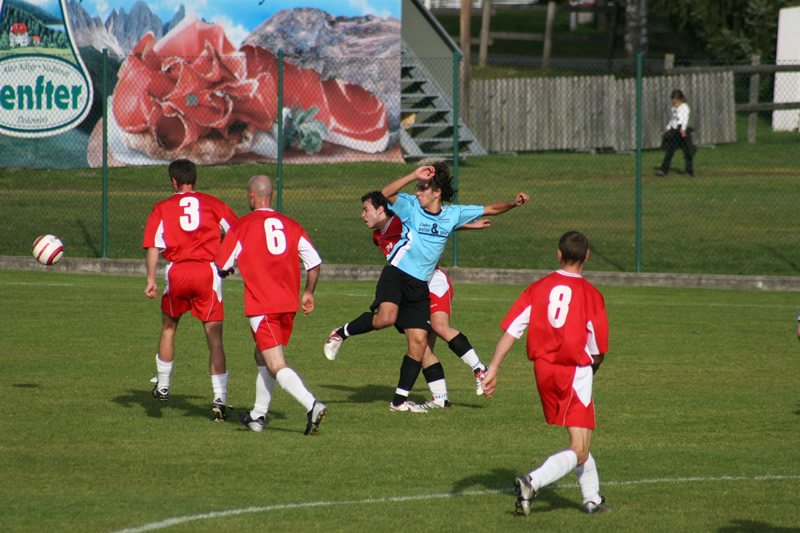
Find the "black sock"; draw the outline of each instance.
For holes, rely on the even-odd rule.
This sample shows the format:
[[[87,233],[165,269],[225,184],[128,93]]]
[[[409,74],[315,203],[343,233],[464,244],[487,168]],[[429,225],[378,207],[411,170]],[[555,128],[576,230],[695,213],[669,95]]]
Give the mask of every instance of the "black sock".
[[[400,371],[400,377],[397,388],[402,393],[396,392],[392,403],[396,406],[400,405],[407,400],[408,395],[412,389],[415,382],[422,368],[421,362],[414,360],[405,354]]]
[[[374,330],[372,323],[373,316],[373,312],[366,312],[355,319],[337,330],[337,334],[344,340],[350,336],[367,333]],[[347,332],[344,331],[346,327]]]
[[[425,378],[427,383],[430,383],[438,380],[445,379],[445,376],[443,368],[440,362],[438,362],[428,367],[421,370]]]
[[[473,348],[466,336],[462,333],[459,332],[455,337],[448,342],[449,347],[457,356],[462,357],[470,350]]]

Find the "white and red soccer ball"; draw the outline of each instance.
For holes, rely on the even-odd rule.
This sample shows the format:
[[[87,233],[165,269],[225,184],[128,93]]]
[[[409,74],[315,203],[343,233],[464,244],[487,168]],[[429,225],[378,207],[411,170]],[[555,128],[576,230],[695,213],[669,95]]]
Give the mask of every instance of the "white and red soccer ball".
[[[38,262],[44,265],[51,265],[57,263],[63,258],[64,252],[64,246],[62,241],[58,236],[50,234],[40,236],[36,239],[33,245],[33,255]]]

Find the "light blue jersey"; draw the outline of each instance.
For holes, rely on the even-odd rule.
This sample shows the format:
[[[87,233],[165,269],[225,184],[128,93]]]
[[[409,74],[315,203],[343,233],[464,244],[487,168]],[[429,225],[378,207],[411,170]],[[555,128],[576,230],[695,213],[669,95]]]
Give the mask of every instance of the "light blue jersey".
[[[391,208],[403,223],[403,234],[388,257],[389,262],[404,272],[420,280],[427,282],[431,276],[440,258],[451,232],[457,228],[478,218],[484,214],[484,206],[444,205],[438,214],[427,213],[420,205],[416,196],[400,192]]]

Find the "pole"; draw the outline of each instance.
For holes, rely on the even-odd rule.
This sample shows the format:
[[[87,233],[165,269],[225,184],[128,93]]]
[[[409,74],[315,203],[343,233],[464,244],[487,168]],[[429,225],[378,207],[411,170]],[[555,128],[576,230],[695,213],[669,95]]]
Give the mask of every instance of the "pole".
[[[103,48],[103,56],[102,75],[103,99],[102,108],[103,116],[102,139],[102,258],[108,258],[108,71],[108,50]]]
[[[283,177],[283,148],[284,144],[283,135],[284,135],[283,128],[283,52],[281,48],[278,52],[278,135],[277,174],[277,189],[276,210],[282,214],[282,199]]]
[[[636,55],[636,272],[642,272],[642,166],[642,65],[643,55],[641,52]]]
[[[459,64],[461,57],[458,51],[454,49],[453,54],[453,171],[454,185],[456,192],[454,202],[458,203],[458,195],[459,157],[459,95],[460,91],[459,82],[460,71]],[[458,232],[454,232],[453,239],[453,267],[458,267]]]

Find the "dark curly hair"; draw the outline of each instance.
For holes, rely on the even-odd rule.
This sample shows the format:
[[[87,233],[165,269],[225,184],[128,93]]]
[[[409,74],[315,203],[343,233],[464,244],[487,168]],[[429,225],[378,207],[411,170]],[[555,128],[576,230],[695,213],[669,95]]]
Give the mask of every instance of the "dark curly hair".
[[[431,186],[435,189],[441,190],[441,198],[442,202],[452,202],[457,191],[453,186],[453,178],[450,174],[449,166],[443,161],[438,161],[432,165],[435,171],[435,173],[431,181]]]

